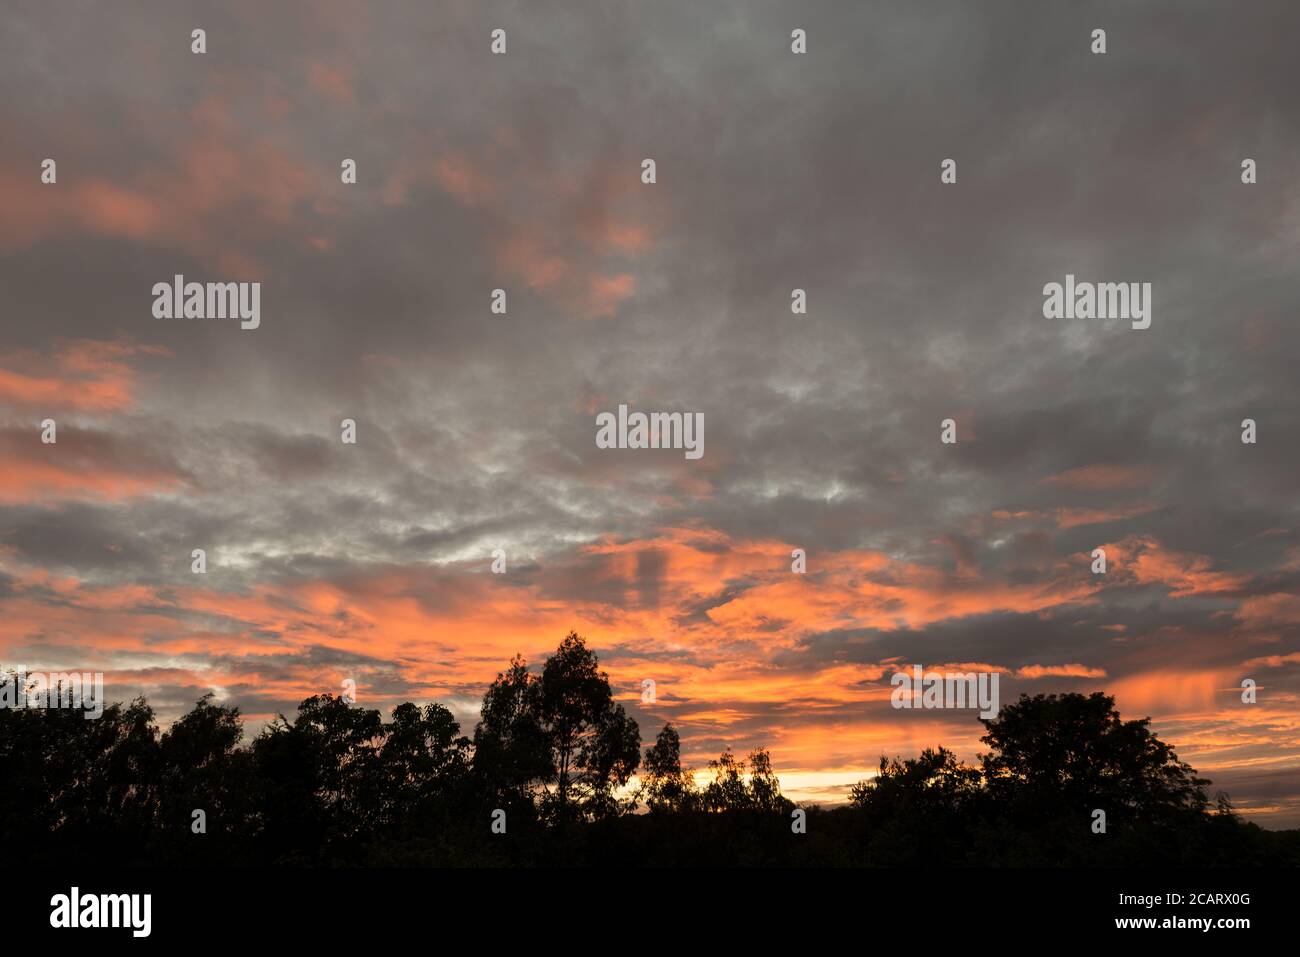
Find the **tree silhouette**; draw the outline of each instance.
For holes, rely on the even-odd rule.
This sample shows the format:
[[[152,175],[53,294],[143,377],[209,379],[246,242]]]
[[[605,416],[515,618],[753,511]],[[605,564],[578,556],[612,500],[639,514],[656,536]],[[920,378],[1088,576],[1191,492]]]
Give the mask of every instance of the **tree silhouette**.
[[[475,731],[475,772],[491,793],[518,805],[534,802],[542,816],[553,822],[600,817],[622,810],[614,792],[628,782],[639,763],[639,727],[613,699],[607,674],[598,671],[598,660],[576,633],[571,631],[544,665],[540,675],[530,673],[522,658],[516,657],[507,672],[499,675],[485,696],[481,720]]]
[[[737,759],[728,746],[716,761],[710,761],[708,766],[714,777],[705,787],[700,802],[705,809],[716,812],[756,811],[763,812],[784,812],[794,805],[781,795],[779,782],[772,768],[768,750],[760,748],[752,751],[746,760]]]
[[[541,723],[540,684],[529,672],[525,660],[517,654],[505,673],[499,673],[484,695],[480,720],[474,731],[473,771],[478,789],[484,799],[484,810],[499,808],[507,810],[511,820],[531,820],[536,814],[534,793],[553,772],[549,744]]]
[[[1202,778],[1149,730],[1149,720],[1122,720],[1106,694],[1023,697],[985,724],[987,752],[971,767],[940,746],[911,759],[881,757],[878,775],[853,787],[848,807],[808,810],[806,834],[792,837],[785,798],[766,749],[756,748],[742,761],[729,748],[709,764],[711,779],[701,791],[681,763],[681,739],[675,726],[666,724],[645,754],[641,791],[650,813],[629,815],[636,801],[621,792],[639,765],[639,729],[614,699],[607,676],[581,638],[571,632],[536,674],[518,656],[487,690],[472,745],[443,705],[400,703],[386,722],[379,712],[329,695],[304,699],[292,721],[282,715],[244,746],[240,712],[206,695],[161,735],[146,701],[112,704],[95,721],[73,708],[0,709],[0,838],[8,855],[91,853],[112,861],[182,864],[582,864],[745,865],[791,864],[1112,866],[1116,864],[1300,864],[1300,832],[1267,832],[1234,816],[1224,796],[1211,808]],[[490,832],[488,810],[508,810],[509,838]],[[1105,835],[1089,827],[1096,809],[1107,812]],[[205,833],[190,830],[195,809],[206,813]]]
[[[785,812],[792,806],[792,802],[782,796],[779,781],[772,768],[770,754],[766,749],[760,748],[749,753],[748,762],[750,770],[749,789],[749,804],[753,809],[763,812]]]
[[[618,810],[613,791],[625,784],[638,767],[640,756],[639,726],[613,699],[607,674],[597,671],[598,659],[575,632],[570,632],[545,664],[541,676],[541,722],[552,750],[555,786],[548,794],[547,804],[557,820],[567,820],[575,810],[589,816],[602,816]]]
[[[263,784],[262,813],[265,831],[271,844],[291,854],[294,848],[317,845],[327,848],[346,847],[381,821],[381,798],[383,779],[379,771],[378,748],[383,733],[379,712],[353,707],[341,697],[322,695],[304,699],[293,722],[281,715],[252,743],[255,771]]]
[[[750,796],[744,780],[745,764],[743,760],[738,760],[728,746],[716,761],[710,761],[708,766],[714,778],[704,788],[703,803],[706,808],[713,811],[726,811],[747,810],[750,806]]]
[[[669,722],[658,734],[655,745],[645,751],[643,785],[647,806],[652,813],[678,813],[693,809],[698,799],[692,775],[681,767],[680,752],[680,737],[675,727]]]
[[[913,805],[922,813],[959,811],[980,794],[981,776],[979,769],[960,765],[953,751],[940,747],[936,749],[925,748],[919,758],[902,760],[881,756],[878,774],[875,778],[855,785],[850,792],[850,802],[853,806],[866,809],[884,805],[889,806]]]
[[[392,723],[384,728],[385,736],[378,757],[382,775],[383,821],[394,829],[409,820],[419,821],[427,826],[437,817],[440,809],[447,803],[459,803],[467,787],[470,773],[470,741],[460,734],[460,727],[449,710],[439,704],[429,704],[422,709],[411,703],[403,703],[392,710]]]
[[[1016,812],[1030,818],[1086,812],[1096,808],[1106,809],[1113,820],[1119,814],[1126,820],[1167,818],[1172,814],[1204,811],[1208,804],[1205,779],[1198,778],[1193,768],[1178,759],[1174,749],[1149,732],[1149,719],[1122,721],[1111,697],[1099,692],[1086,696],[1078,694],[1023,696],[992,719],[983,721],[988,732],[980,739],[993,750],[981,758],[984,781],[993,799],[1013,802]]]
[[[22,709],[0,709],[0,833],[8,854],[95,845],[128,860],[147,842],[155,812],[158,760],[157,730],[152,710],[142,699],[106,707],[100,717],[89,721],[81,709],[48,707],[50,692]]]
[[[251,814],[251,754],[237,748],[244,735],[239,709],[213,704],[214,696],[210,693],[200,699],[191,711],[181,717],[162,735],[159,746],[158,801],[158,823],[162,834],[166,835],[164,856],[182,859],[194,853],[194,843],[191,839],[194,810],[203,810],[206,833],[243,838],[246,824]],[[221,843],[214,840],[203,847]]]

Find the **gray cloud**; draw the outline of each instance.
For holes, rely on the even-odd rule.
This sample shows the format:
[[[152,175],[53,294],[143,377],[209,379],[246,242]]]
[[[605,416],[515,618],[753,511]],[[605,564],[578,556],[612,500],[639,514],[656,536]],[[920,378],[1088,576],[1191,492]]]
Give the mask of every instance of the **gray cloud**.
[[[967,573],[991,588],[1050,583],[1097,544],[1149,539],[1240,580],[1211,594],[1173,595],[1168,580],[1128,580],[1042,612],[999,609],[898,628],[818,629],[775,612],[729,636],[735,658],[800,676],[839,663],[983,661],[1007,667],[1081,663],[1115,680],[1179,670],[1224,670],[1300,647],[1295,613],[1236,614],[1295,594],[1300,555],[1296,518],[1299,209],[1292,181],[1299,159],[1295,4],[1109,3],[607,3],[587,8],[531,2],[355,5],[137,3],[63,11],[19,1],[0,24],[0,117],[12,146],[0,160],[2,325],[1,369],[37,376],[62,341],[109,340],[161,346],[168,353],[128,358],[131,405],[110,412],[0,392],[0,444],[25,469],[38,462],[31,430],[48,413],[61,418],[60,463],[83,462],[71,486],[0,487],[0,596],[21,623],[0,652],[74,648],[56,612],[75,598],[15,571],[37,569],[99,587],[143,586],[179,597],[157,614],[204,634],[234,627],[213,609],[185,609],[191,548],[207,547],[215,566],[205,584],[246,599],[269,587],[291,615],[309,582],[359,590],[400,571],[402,597],[424,612],[452,613],[496,546],[512,554],[500,599],[576,605],[615,632],[624,613],[660,613],[681,633],[609,637],[609,667],[692,658],[687,635],[768,580],[754,572],[683,588],[656,544],[621,563],[585,545],[654,539],[661,528],[711,529],[733,541],[774,541],[808,548],[813,581],[824,558],[861,549],[932,570],[951,588]],[[406,661],[312,643],[275,655],[212,651],[191,663],[230,672],[229,695],[257,713],[292,707],[291,695],[257,688],[346,665],[364,666],[385,699],[425,686]],[[173,276],[263,281],[263,326],[152,319],[150,286]],[[595,449],[594,414],[619,405],[705,413],[706,457]],[[1042,318],[1042,288],[1065,275],[1154,284],[1153,327]],[[797,711],[773,701],[747,705],[731,741],[853,720],[851,705]],[[1288,728],[1286,768],[1252,778],[1240,756],[1211,751],[1252,794],[1296,793],[1300,739]],[[172,475],[176,484],[151,495],[86,492],[86,475]],[[1061,481],[1062,474],[1100,466],[1130,477],[1116,484]],[[160,678],[160,710],[184,708],[192,688]],[[1270,669],[1274,693],[1296,701],[1298,667]],[[727,742],[702,720],[690,745],[703,751]],[[507,28],[510,53],[491,58],[486,34]],[[59,158],[59,185],[38,184],[43,157]],[[1095,686],[1088,681],[1023,681],[1032,691]],[[807,29],[810,54],[789,54],[789,30]],[[1107,56],[1087,52],[1092,27],[1108,29]],[[342,417],[359,422],[356,448],[337,441]],[[192,27],[208,29],[208,55],[188,53]],[[509,315],[488,313],[494,287],[509,290]],[[808,290],[809,316],[790,315],[792,288]],[[358,185],[338,183],[342,157],[358,160]],[[957,419],[958,445],[938,443],[940,419]],[[1259,160],[1258,185],[1238,181],[1244,156]],[[958,160],[958,185],[939,184],[943,158]],[[1260,423],[1257,446],[1238,441],[1244,417]],[[645,156],[659,163],[654,188],[637,179]],[[446,684],[468,699],[482,690],[459,675]],[[429,634],[430,649],[456,646],[455,635]],[[259,640],[288,643],[287,633],[263,626]],[[692,701],[701,714],[730,703]]]

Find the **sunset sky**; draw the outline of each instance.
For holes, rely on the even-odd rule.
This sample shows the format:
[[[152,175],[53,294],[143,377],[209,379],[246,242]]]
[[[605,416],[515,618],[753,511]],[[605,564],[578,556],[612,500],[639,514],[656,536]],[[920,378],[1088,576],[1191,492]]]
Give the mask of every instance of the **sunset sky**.
[[[587,638],[648,744],[666,720],[678,725],[689,764],[765,745],[790,798],[838,802],[880,759],[943,743],[972,761],[983,730],[974,711],[895,711],[888,676],[912,665],[1000,672],[1003,704],[1023,693],[1107,691],[1264,827],[1300,827],[1300,530],[1297,525],[1300,202],[1300,4],[1286,3],[577,2],[440,2],[6,4],[0,27],[0,668],[104,671],[111,700],[144,693],[166,723],[210,690],[257,726],[352,677],[362,706],[442,701],[471,734],[484,688],[517,652],[539,665],[571,628]],[[153,318],[151,288],[179,273],[188,280],[261,282],[261,323]],[[597,449],[595,416],[618,408],[704,413],[705,452]],[[1043,317],[1043,286],[1065,278],[1153,284],[1152,324]],[[808,315],[791,315],[792,289],[807,290]],[[508,291],[508,314],[490,313],[492,289]],[[957,184],[939,183],[944,158],[958,161]],[[191,573],[192,549],[207,549],[207,575]],[[793,28],[807,30],[808,53],[790,53]],[[507,30],[507,53],[490,54],[492,29]],[[1245,157],[1258,161],[1258,184],[1240,182]],[[1089,52],[1095,27],[1108,32],[1107,54]],[[940,443],[942,419],[956,420],[958,443]],[[1257,420],[1258,443],[1241,443],[1242,419]],[[339,182],[343,159],[356,159],[357,184]],[[357,421],[357,444],[340,442],[342,419]],[[206,29],[207,53],[191,53],[192,29]],[[794,548],[807,550],[807,574],[791,573]],[[657,183],[641,183],[642,159],[657,161]],[[43,159],[57,160],[57,183],[41,183]],[[57,420],[57,444],[40,442],[45,418]],[[1107,551],[1106,575],[1090,571],[1095,547]],[[1243,679],[1258,683],[1258,703],[1241,702]]]

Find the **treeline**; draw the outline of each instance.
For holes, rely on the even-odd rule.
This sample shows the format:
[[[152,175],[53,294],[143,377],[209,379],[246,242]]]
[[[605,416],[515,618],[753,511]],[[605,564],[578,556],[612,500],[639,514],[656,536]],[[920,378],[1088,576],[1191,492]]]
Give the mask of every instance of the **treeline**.
[[[518,657],[489,687],[471,740],[442,705],[400,704],[389,717],[329,695],[307,698],[292,720],[281,716],[245,745],[240,712],[206,697],[162,734],[146,701],[112,705],[95,721],[70,708],[0,709],[0,839],[11,859],[97,860],[107,864],[218,865],[604,865],[627,866],[826,865],[918,866],[1051,865],[1239,866],[1300,863],[1300,832],[1267,832],[1236,817],[1224,796],[1211,805],[1204,780],[1149,732],[1146,721],[1122,721],[1104,694],[1024,697],[986,723],[988,752],[976,766],[963,766],[943,747],[907,760],[881,758],[879,776],[853,787],[848,807],[800,808],[783,796],[766,750],[741,758],[726,751],[706,769],[702,787],[682,764],[677,731],[667,724],[642,756],[639,726],[613,698],[608,679],[581,638],[571,633],[537,673]]]

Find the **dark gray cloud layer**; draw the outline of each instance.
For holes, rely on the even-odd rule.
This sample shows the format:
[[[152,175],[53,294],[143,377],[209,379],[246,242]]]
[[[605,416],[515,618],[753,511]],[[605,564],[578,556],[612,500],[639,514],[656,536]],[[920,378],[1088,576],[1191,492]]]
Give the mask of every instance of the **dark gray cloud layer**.
[[[736,541],[797,542],[816,556],[861,550],[998,585],[1047,584],[1096,544],[1147,539],[1232,581],[1185,596],[1165,577],[1129,580],[1086,607],[981,612],[895,628],[816,629],[777,616],[766,631],[793,637],[769,663],[792,674],[892,658],[1024,666],[1081,662],[1114,678],[1189,668],[1231,671],[1252,658],[1300,651],[1294,604],[1300,557],[1296,520],[1300,134],[1297,129],[1300,10],[1294,3],[530,3],[10,5],[0,29],[0,194],[13,215],[0,229],[4,369],[21,369],[72,340],[115,340],[164,348],[127,359],[134,398],[128,409],[68,411],[62,440],[97,470],[171,480],[160,495],[10,495],[0,506],[0,540],[13,563],[103,586],[185,587],[194,542],[210,549],[214,585],[247,597],[260,586],[363,582],[392,569],[417,569],[423,608],[454,608],[457,574],[506,544],[513,555],[509,588],[549,600],[645,611],[672,602],[684,630],[760,584],[741,576],[679,601],[665,556],[643,551],[629,583],[585,544],[653,538],[661,528],[711,528]],[[152,319],[150,288],[173,276],[263,282],[262,327]],[[593,415],[619,405],[705,413],[706,456],[597,450]],[[1042,286],[1064,278],[1152,283],[1153,325],[1042,318]],[[208,667],[265,680],[286,665],[326,672],[346,653],[392,698],[418,690],[398,660],[320,643],[287,648],[286,661],[193,651]],[[776,701],[750,708],[727,740],[760,742],[766,728],[851,719],[850,711],[792,711]],[[1296,750],[1280,767],[1229,772],[1261,804],[1298,791]],[[43,409],[8,395],[0,447],[17,462]],[[227,690],[255,712],[292,708],[293,693],[247,683]],[[50,651],[67,637],[35,624],[7,637],[6,653]],[[619,638],[604,653],[611,668],[670,654]],[[1269,685],[1294,703],[1300,663],[1270,665]],[[734,637],[738,654],[769,655],[764,627]],[[59,185],[43,188],[36,175],[43,157],[58,157]],[[488,55],[488,30],[508,30],[508,55]],[[342,417],[358,421],[358,447],[337,442]],[[488,313],[494,287],[509,290],[509,315]],[[342,157],[358,160],[358,185],[338,183]],[[790,315],[794,287],[808,290],[809,315]],[[208,54],[188,52],[193,27],[208,30]],[[958,445],[938,443],[943,418],[958,421]],[[1242,158],[1259,162],[1259,184],[1240,183]],[[940,161],[957,159],[958,184],[939,183]],[[657,160],[657,185],[638,182],[643,157]],[[1088,52],[1093,28],[1107,29],[1108,53]],[[794,27],[807,30],[809,53],[789,53]],[[1245,417],[1258,421],[1258,445],[1238,440]],[[455,693],[471,701],[482,687],[455,678]],[[727,742],[700,729],[700,749]],[[1077,686],[1054,678],[1026,690]],[[8,573],[0,597],[20,594]]]

